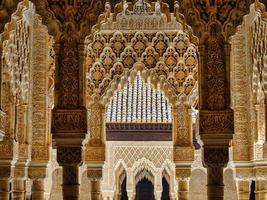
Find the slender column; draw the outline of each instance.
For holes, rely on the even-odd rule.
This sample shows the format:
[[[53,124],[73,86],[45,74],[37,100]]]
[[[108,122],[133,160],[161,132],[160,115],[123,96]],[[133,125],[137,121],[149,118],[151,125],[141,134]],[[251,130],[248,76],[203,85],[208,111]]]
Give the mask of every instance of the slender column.
[[[81,157],[82,151],[81,147],[68,147],[62,146],[57,148],[57,159],[60,165],[62,166],[63,170],[63,181],[62,185],[63,199],[66,200],[78,200],[79,198],[79,167],[81,163]]]
[[[222,148],[216,147],[204,147],[204,165],[207,169],[207,188],[208,200],[223,200],[224,198],[224,193],[223,172],[223,168],[227,166],[225,165],[227,164],[229,155],[228,154],[228,147],[220,147]]]
[[[100,184],[101,184],[100,180],[92,180],[91,183],[91,199],[100,200],[101,198],[101,191]]]
[[[94,200],[100,200],[102,199],[101,190],[102,171],[102,166],[98,167],[96,167],[88,166],[87,171],[87,175],[89,179],[91,182],[91,199]]]
[[[184,164],[180,166],[176,166],[176,176],[178,183],[178,200],[189,200],[189,181],[191,174],[191,167],[189,164],[187,167],[185,162]]]
[[[250,181],[245,179],[242,180],[242,179],[238,180],[237,181],[237,185],[238,195],[238,199],[241,200],[249,200],[250,198]]]
[[[187,179],[182,179],[178,181],[178,200],[189,200],[189,180]]]
[[[62,186],[63,194],[63,198],[67,200],[78,200],[79,198],[79,179],[78,181],[79,175],[79,166],[78,164],[74,165],[64,165],[66,164],[62,165],[63,171],[63,182]]]

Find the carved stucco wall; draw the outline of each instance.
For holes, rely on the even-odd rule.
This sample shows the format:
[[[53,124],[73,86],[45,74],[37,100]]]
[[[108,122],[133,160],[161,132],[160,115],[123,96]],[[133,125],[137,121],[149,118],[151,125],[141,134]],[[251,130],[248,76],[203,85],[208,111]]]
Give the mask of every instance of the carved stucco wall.
[[[3,55],[2,70],[3,74],[2,83],[2,107],[7,117],[5,127],[5,135],[6,139],[14,139],[21,144],[25,143],[29,143],[33,144],[32,153],[32,160],[38,159],[41,160],[49,160],[49,146],[51,142],[49,119],[51,106],[53,105],[54,67],[53,51],[52,47],[53,41],[49,35],[46,26],[42,25],[40,17],[35,12],[33,4],[26,0],[20,3],[17,10],[13,15],[11,22],[7,24],[5,31],[1,35],[1,40],[3,43]],[[14,118],[18,118],[18,123],[15,124]],[[26,149],[24,151],[26,158],[28,153]],[[22,148],[20,151],[23,152]]]
[[[262,145],[265,139],[265,129],[264,106],[264,92],[266,85],[266,70],[267,64],[265,59],[266,57],[266,42],[267,38],[266,31],[266,23],[263,19],[263,16],[256,3],[250,6],[250,13],[244,17],[243,23],[237,28],[237,32],[231,39],[232,47],[231,58],[232,101],[232,105],[235,112],[235,133],[233,143],[234,160],[239,161],[262,160]]]

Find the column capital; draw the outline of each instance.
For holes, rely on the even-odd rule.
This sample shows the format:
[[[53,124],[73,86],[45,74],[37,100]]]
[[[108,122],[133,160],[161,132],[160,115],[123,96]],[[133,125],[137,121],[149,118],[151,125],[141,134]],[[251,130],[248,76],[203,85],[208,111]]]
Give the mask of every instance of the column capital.
[[[216,167],[214,168],[221,167],[226,167],[227,164],[229,160],[229,150],[227,146],[225,147],[214,147],[204,146],[204,161],[203,163],[205,167],[212,167],[210,168]]]
[[[58,163],[62,166],[67,165],[79,165],[82,161],[82,148],[79,146],[58,146],[57,149],[57,159]]]
[[[98,181],[102,180],[103,175],[103,171],[102,167],[87,167],[87,174],[88,178],[92,181]]]
[[[191,167],[176,167],[175,171],[176,175],[176,178],[179,180],[189,180],[189,179],[191,175]]]

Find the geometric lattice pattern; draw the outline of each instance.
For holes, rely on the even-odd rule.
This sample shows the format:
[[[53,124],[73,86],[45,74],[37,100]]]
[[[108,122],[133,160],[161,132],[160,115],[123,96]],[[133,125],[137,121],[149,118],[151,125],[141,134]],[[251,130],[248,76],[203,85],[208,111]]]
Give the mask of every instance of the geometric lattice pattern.
[[[164,162],[164,161],[168,160],[172,160],[172,147],[170,146],[165,146],[167,147],[161,146],[155,146],[151,147],[147,146],[118,146],[114,148],[114,165],[116,165],[120,159],[122,159],[128,167],[132,167],[134,163],[140,159],[145,158],[150,161],[156,166],[154,167],[160,168]]]

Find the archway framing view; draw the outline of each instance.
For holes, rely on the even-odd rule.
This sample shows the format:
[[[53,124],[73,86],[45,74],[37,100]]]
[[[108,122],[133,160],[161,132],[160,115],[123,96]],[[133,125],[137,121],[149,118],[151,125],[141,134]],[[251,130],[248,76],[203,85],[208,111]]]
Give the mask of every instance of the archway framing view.
[[[21,0],[3,0],[0,4],[0,82],[0,199],[73,200],[79,199],[104,200],[118,199],[141,200],[180,200],[267,199],[267,107],[266,79],[267,59],[267,2],[258,0],[209,1],[189,0],[174,1],[166,0],[93,0],[89,1]]]

